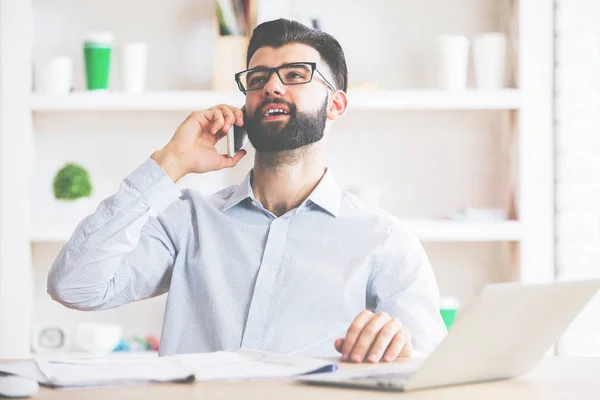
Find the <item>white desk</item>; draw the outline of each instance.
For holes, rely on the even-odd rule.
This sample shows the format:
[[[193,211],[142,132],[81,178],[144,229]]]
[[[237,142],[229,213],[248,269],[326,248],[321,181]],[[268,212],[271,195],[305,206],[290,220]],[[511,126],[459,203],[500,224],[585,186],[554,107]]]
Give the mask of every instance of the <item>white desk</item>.
[[[391,398],[406,400],[413,399],[491,400],[552,399],[582,400],[589,399],[600,399],[600,358],[557,358],[552,357],[543,360],[532,373],[519,379],[427,390],[410,393],[399,393],[311,386],[294,382],[288,379],[280,380],[263,380],[228,382],[198,382],[191,384],[161,384],[137,387],[70,390],[58,390],[42,388],[34,398],[42,400],[59,399],[63,400],[80,399],[90,400],[109,399],[142,399],[146,400],[161,399],[175,400],[186,399],[234,399],[255,400],[278,399],[288,400],[305,399],[341,399],[345,400]],[[341,363],[341,368],[352,367]]]

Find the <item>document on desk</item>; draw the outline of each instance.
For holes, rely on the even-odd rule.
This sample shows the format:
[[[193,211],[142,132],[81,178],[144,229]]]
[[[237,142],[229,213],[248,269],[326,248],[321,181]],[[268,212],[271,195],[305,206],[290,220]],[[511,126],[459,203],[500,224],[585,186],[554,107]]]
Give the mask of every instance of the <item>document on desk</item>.
[[[166,358],[175,358],[195,372],[195,379],[204,381],[215,380],[232,380],[266,378],[290,377],[307,374],[332,372],[337,369],[337,364],[322,360],[313,358],[245,350],[241,350],[237,352],[218,352],[199,354],[192,354],[180,355]]]
[[[317,359],[245,350],[235,352],[227,352],[223,351],[208,353],[189,354],[164,357],[116,358],[112,357],[94,358],[38,358],[34,361],[21,362],[10,364],[0,364],[0,371],[37,380],[41,385],[58,388],[102,387],[107,386],[128,386],[164,382],[190,382],[196,380],[231,380],[291,377],[313,373],[331,372],[337,369],[337,364]]]

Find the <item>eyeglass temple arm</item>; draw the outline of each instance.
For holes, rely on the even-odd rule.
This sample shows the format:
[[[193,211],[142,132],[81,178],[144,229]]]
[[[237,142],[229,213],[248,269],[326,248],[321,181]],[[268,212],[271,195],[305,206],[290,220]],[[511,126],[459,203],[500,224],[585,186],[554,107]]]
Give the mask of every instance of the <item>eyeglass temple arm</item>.
[[[332,91],[336,91],[335,86],[330,83],[318,69],[315,69],[319,74],[325,82],[331,89]]]

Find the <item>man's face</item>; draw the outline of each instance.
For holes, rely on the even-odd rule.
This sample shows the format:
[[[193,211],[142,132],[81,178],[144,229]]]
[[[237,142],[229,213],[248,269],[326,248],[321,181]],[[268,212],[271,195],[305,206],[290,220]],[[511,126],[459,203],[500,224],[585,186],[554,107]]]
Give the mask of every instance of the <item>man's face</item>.
[[[323,138],[326,124],[328,101],[328,87],[317,72],[315,72],[312,81],[306,84],[294,85],[284,85],[275,72],[272,74],[264,88],[246,93],[246,115],[244,124],[248,132],[248,136],[254,148],[259,152],[268,153],[297,149],[318,141]],[[326,65],[322,62],[318,51],[311,47],[303,44],[294,43],[278,48],[263,47],[257,50],[250,61],[249,68],[262,67],[270,68],[296,62],[316,62],[318,69],[324,73],[326,77],[330,77]],[[266,115],[269,108],[280,108],[286,112],[278,115]]]

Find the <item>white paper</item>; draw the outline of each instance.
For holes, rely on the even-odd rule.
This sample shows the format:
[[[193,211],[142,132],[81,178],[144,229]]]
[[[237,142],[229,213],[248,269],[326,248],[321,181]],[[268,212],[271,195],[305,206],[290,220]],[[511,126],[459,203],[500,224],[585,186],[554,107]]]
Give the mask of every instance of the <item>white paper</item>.
[[[243,350],[238,352],[219,352],[190,354],[156,358],[140,357],[113,358],[109,357],[80,359],[57,358],[51,359],[38,358],[34,361],[21,362],[10,364],[0,364],[0,371],[36,380],[42,385],[64,388],[83,387],[126,386],[160,382],[187,382],[193,380],[228,380],[289,377],[310,373],[332,371],[338,368],[336,364],[323,360],[261,352]]]
[[[30,361],[0,365],[0,371],[35,380],[41,385],[60,388],[79,387],[126,386],[160,382],[181,382],[194,380],[194,372],[184,365],[176,360],[152,359],[119,359],[111,361],[104,358],[96,363],[93,359],[71,360],[63,359],[57,361],[38,358],[34,361]]]
[[[219,352],[173,356],[187,366],[194,370],[196,379],[205,381],[214,380],[231,380],[265,378],[288,377],[317,372],[331,372],[337,369],[337,364],[318,359],[296,356],[269,353],[254,351],[242,350],[238,352]]]

